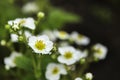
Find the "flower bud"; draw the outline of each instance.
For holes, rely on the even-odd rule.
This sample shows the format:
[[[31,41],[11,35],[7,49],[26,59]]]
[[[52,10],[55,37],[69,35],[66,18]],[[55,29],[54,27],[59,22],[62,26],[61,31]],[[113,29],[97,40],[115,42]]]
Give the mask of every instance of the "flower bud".
[[[10,29],[10,25],[5,25],[6,30],[7,29]]]
[[[23,36],[19,36],[18,40],[19,38],[19,41],[23,41],[24,37],[23,39]]]
[[[80,64],[84,64],[86,60],[87,59],[84,58],[80,59]]]
[[[37,15],[38,18],[42,18],[46,15],[42,12],[39,12]]]
[[[93,78],[93,77],[92,73],[87,73],[86,72],[85,77],[87,80],[92,80]]]
[[[7,45],[6,44],[6,41],[5,40],[1,40],[0,44],[3,46]]]

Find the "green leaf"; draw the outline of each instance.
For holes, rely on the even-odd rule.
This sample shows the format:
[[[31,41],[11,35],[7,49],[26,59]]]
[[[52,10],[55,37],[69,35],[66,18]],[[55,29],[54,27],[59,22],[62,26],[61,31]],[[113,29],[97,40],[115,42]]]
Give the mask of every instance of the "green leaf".
[[[21,57],[16,57],[15,62],[18,68],[24,69],[25,70],[32,71],[32,67],[33,69],[32,64],[32,63],[31,59],[25,56],[19,56]]]
[[[63,27],[66,23],[70,23],[79,22],[80,21],[80,17],[74,14],[66,12],[60,9],[53,9],[48,13],[48,17],[47,15],[45,22],[43,22],[43,24],[41,26],[42,29],[47,29],[45,28],[50,29],[58,29]]]
[[[25,75],[23,78],[22,76],[22,80],[36,80],[34,76],[35,75],[29,74]]]

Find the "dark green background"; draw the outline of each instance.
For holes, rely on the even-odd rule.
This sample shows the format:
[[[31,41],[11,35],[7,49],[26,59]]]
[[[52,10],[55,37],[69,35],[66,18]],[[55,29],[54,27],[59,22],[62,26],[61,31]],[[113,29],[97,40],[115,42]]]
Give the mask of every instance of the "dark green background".
[[[82,23],[74,24],[67,24],[65,27],[66,30],[72,32],[70,31],[76,30],[90,37],[93,44],[94,43],[99,42],[107,46],[109,51],[106,59],[97,63],[93,63],[90,67],[89,71],[93,72],[94,76],[94,80],[119,80],[120,70],[120,11],[120,0],[51,0],[54,5],[58,7],[61,7],[68,11],[73,12],[83,17],[83,21]]]

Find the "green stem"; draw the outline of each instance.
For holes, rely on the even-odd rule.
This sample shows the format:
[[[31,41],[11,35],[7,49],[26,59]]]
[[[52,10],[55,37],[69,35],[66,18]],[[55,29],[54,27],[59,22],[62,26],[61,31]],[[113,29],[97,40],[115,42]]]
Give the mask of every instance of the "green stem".
[[[91,64],[87,63],[84,63],[86,64],[83,64],[79,72],[79,75],[82,76],[84,72],[89,66]]]
[[[32,61],[34,70],[34,73],[36,80],[39,80],[37,77],[36,67],[37,67],[35,59],[33,52],[31,56],[32,57]]]
[[[41,74],[41,66],[40,68],[41,64],[40,59],[41,59],[41,55],[35,55],[35,57],[33,53],[32,58],[33,63],[34,73],[36,80],[40,80]]]
[[[37,76],[40,80],[41,74],[41,57],[43,57],[39,54],[38,56],[37,54]]]
[[[82,76],[86,69],[90,66],[91,62],[93,62],[93,60],[92,56],[89,56],[86,60],[86,61],[82,66],[79,72],[79,75]]]

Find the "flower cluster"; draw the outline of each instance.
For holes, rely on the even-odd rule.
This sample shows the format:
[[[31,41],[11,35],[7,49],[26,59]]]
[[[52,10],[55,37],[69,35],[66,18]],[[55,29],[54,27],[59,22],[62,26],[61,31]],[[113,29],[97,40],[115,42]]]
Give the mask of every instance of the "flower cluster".
[[[14,48],[14,44],[11,43],[20,43],[18,42],[23,43],[22,45],[18,44],[16,44],[24,47],[20,47],[19,53],[14,49],[10,48],[13,52],[11,53],[10,57],[7,57],[4,59],[5,67],[8,71],[8,69],[16,67],[16,64],[18,67],[21,62],[22,64],[22,65],[25,70],[24,65],[27,66],[26,64],[28,64],[33,63],[30,65],[34,65],[30,67],[34,70],[31,71],[36,75],[34,75],[37,80],[44,79],[41,75],[45,77],[45,79],[50,80],[65,80],[69,77],[64,77],[70,75],[71,76],[71,80],[91,80],[94,78],[93,77],[92,73],[88,73],[84,74],[82,69],[86,69],[86,64],[88,65],[92,62],[96,61],[96,59],[99,60],[104,60],[107,54],[107,48],[103,45],[99,43],[98,43],[94,45],[90,47],[92,48],[87,48],[87,46],[90,42],[90,39],[86,36],[75,31],[74,31],[71,33],[67,33],[66,31],[60,30],[44,30],[43,32],[35,33],[37,26],[35,23],[37,21],[30,17],[26,18],[16,18],[18,19],[8,21],[8,25],[10,30],[10,37],[11,37],[9,46],[6,44],[8,43],[2,41],[1,44],[10,47],[12,46]],[[15,58],[19,57],[20,56],[24,56],[23,60],[18,64],[15,63]],[[40,18],[40,15],[43,19],[44,15],[44,14],[40,12],[38,15]],[[22,63],[22,61],[23,61],[25,62]],[[23,8],[26,9],[26,7]],[[32,58],[32,59],[30,58],[31,56]],[[78,68],[79,65],[79,70]]]

